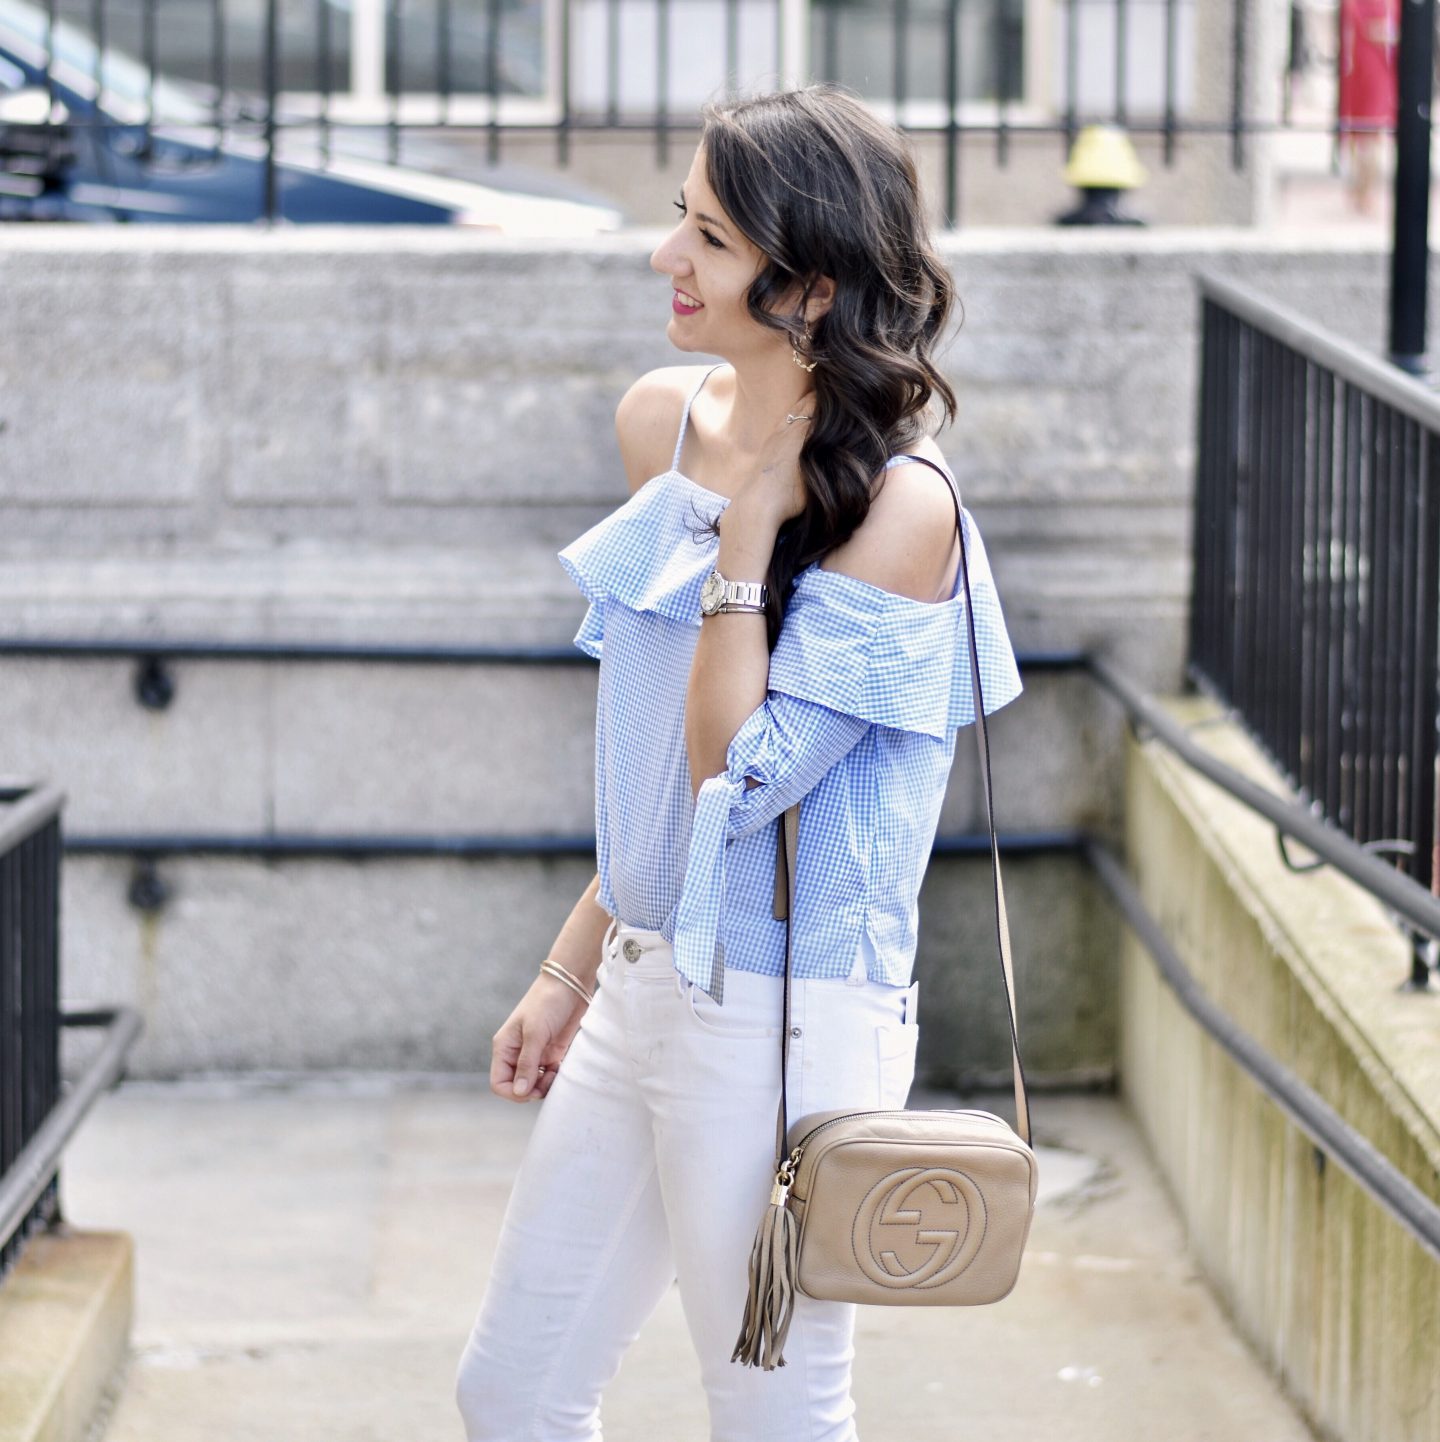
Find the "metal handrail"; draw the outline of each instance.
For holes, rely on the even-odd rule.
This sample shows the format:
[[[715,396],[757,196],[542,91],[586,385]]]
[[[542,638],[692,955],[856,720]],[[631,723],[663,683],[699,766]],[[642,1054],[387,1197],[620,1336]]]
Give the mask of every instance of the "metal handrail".
[[[1440,937],[1440,899],[1301,805],[1274,794],[1201,748],[1183,727],[1120,674],[1102,657],[1092,656],[1089,669],[1103,687],[1120,700],[1131,717],[1139,721],[1194,768],[1234,797],[1274,823],[1279,831],[1291,835],[1429,937]]]
[[[408,664],[596,664],[594,659],[571,644],[466,645],[454,644],[275,641],[249,640],[232,642],[216,639],[16,637],[0,637],[0,654],[44,659],[95,658],[237,661],[374,662]]]
[[[50,784],[12,783],[0,777],[0,803],[7,803],[6,810],[0,814],[0,855],[11,850],[53,819],[67,799],[64,791]]]
[[[1149,910],[1122,863],[1103,846],[1092,840],[1085,845],[1085,854],[1180,1003],[1320,1150],[1322,1155],[1331,1157],[1435,1258],[1440,1261],[1440,1207],[1312,1089],[1280,1063],[1207,998]]]
[[[139,1012],[131,1006],[88,1008],[62,1011],[60,1020],[63,1027],[104,1027],[106,1034],[100,1047],[71,1089],[64,1094],[0,1178],[0,1249],[11,1240],[56,1174],[64,1148],[99,1095],[117,1081],[123,1070],[126,1056],[144,1026]]]
[[[1330,371],[1430,429],[1440,430],[1440,396],[1421,382],[1391,364],[1363,352],[1350,342],[1304,315],[1237,281],[1204,271],[1196,276],[1201,295],[1224,306],[1233,315]]]

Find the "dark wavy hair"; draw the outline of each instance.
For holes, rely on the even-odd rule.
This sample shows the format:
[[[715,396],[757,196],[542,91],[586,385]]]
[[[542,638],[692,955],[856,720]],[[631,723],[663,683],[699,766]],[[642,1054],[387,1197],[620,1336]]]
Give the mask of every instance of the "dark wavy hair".
[[[947,422],[956,418],[956,396],[931,357],[956,301],[953,279],[929,240],[914,153],[904,132],[877,117],[854,92],[832,83],[714,101],[703,107],[701,137],[709,183],[727,214],[767,259],[745,296],[755,322],[786,334],[799,352],[817,363],[810,376],[816,400],[798,460],[808,496],[805,510],[781,526],[768,571],[767,637],[773,651],[796,574],[852,536],[868,514],[874,482],[889,457],[929,433],[931,401],[937,396]],[[803,305],[816,281],[826,274],[836,282],[833,303],[805,337]],[[803,298],[795,312],[779,312],[780,298],[798,284]]]

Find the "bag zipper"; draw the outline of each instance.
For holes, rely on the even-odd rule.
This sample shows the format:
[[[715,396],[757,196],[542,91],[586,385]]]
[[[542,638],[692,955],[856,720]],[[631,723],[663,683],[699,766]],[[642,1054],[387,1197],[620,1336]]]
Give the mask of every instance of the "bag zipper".
[[[802,1153],[819,1132],[834,1124],[865,1115],[898,1116],[908,1115],[913,1109],[866,1109],[831,1118],[819,1124],[803,1135],[779,1168],[779,1177],[787,1191],[794,1178]],[[938,1109],[924,1109],[925,1111],[949,1115],[976,1115],[994,1119],[1004,1124],[1002,1119],[983,1109]]]

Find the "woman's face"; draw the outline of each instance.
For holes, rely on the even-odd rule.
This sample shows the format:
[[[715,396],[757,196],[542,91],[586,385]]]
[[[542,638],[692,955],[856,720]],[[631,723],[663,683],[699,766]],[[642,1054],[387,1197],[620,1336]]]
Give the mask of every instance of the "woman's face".
[[[675,291],[666,332],[676,348],[729,358],[760,348],[785,344],[784,338],[754,322],[744,302],[744,294],[765,263],[762,251],[746,239],[725,213],[708,183],[702,146],[697,151],[681,191],[684,207],[677,225],[651,255],[651,268],[669,277]]]

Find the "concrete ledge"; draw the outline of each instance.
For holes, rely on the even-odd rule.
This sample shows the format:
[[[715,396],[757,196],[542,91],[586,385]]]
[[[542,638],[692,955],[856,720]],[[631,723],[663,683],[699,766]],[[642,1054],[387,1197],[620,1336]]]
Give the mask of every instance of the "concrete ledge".
[[[1320,1153],[1182,1008],[1136,941],[1127,933],[1121,960],[1121,1083],[1188,1225],[1192,1244],[1235,1319],[1323,1435],[1353,1442],[1419,1442],[1440,1436],[1440,1393],[1430,1339],[1440,1326],[1440,1266],[1377,1202]],[[1440,1198],[1440,996],[1400,990],[1409,968],[1408,945],[1381,905],[1332,868],[1292,872],[1279,855],[1273,827],[1155,742],[1129,741],[1127,772],[1127,843],[1130,866],[1146,901],[1208,996],[1432,1198]],[[1291,794],[1261,750],[1208,699],[1185,697],[1166,704],[1209,751],[1277,794]]]
[[[122,1232],[76,1231],[62,1226],[31,1239],[12,1273],[0,1285],[0,1442],[78,1442],[86,1436],[100,1396],[128,1351],[133,1304],[133,1249],[129,1235]]]

